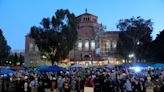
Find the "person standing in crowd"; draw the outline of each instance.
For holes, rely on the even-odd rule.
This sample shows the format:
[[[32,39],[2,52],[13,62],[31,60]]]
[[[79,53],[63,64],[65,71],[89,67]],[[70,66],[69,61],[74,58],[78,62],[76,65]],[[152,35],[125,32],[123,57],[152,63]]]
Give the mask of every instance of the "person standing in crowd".
[[[160,79],[156,79],[155,81],[154,79],[154,92],[161,92],[161,88],[160,90],[161,87],[161,83],[162,84],[159,80]]]
[[[3,77],[2,79],[3,75],[0,75],[0,92],[2,92],[2,83]]]
[[[33,78],[33,80],[29,83],[31,84],[29,84],[31,88],[31,92],[38,92],[37,88],[38,84],[38,82],[37,78]]]
[[[2,92],[7,92],[9,87],[9,79],[7,75],[5,74],[2,80]]]
[[[63,92],[65,90],[63,90],[64,78],[63,80],[61,76],[60,75],[57,81],[57,92]]]
[[[57,88],[57,81],[55,77],[53,77],[52,80],[52,88],[51,86],[52,92],[56,92]]]
[[[22,81],[20,77],[18,77],[16,81],[15,88],[16,86],[16,92],[23,92],[23,85]]]
[[[44,88],[45,92],[51,92],[51,84],[52,86],[51,81],[48,77],[49,76],[45,76],[45,79],[43,80]]]
[[[94,92],[101,92],[101,84],[100,83],[101,81],[98,75],[96,75],[96,78],[94,80]]]
[[[28,84],[29,86],[28,81],[28,77],[26,75],[24,78],[24,92],[28,92]]]
[[[132,92],[132,85],[130,81],[128,80],[130,79],[127,79],[123,86],[123,87],[125,90],[125,92]]]
[[[133,90],[133,92],[141,92],[141,86],[137,79],[133,79],[135,80],[132,82]]]
[[[43,81],[43,77],[39,77],[38,82],[38,92],[44,92],[44,86]]]
[[[77,81],[76,86],[77,92],[83,92],[83,85],[82,80],[80,76],[79,75]]]
[[[64,89],[64,92],[70,92],[70,84],[68,80],[66,79],[64,83],[64,87],[63,85]]]
[[[152,81],[151,82],[151,77],[147,77],[147,80],[145,84],[146,92],[154,92],[154,85]]]
[[[76,81],[74,76],[71,80],[71,92],[76,92]]]

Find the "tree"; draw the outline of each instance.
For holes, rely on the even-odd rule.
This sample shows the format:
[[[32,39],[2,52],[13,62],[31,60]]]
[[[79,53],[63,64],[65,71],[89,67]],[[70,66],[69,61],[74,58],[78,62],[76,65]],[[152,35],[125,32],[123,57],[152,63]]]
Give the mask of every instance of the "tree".
[[[151,48],[152,53],[151,53],[153,58],[154,58],[155,63],[156,62],[160,62],[164,63],[164,55],[163,57],[164,53],[163,50],[164,52],[164,30],[162,31],[158,34],[156,38],[152,43],[151,45],[152,49]]]
[[[38,27],[35,26],[31,27],[31,30],[29,35],[34,39],[39,49],[42,54],[42,55],[46,56],[47,59],[51,61],[52,64],[54,64],[54,62],[57,62],[64,59],[68,56],[70,50],[72,50],[77,39],[76,21],[76,19],[75,15],[67,10],[59,9],[61,10],[57,10],[55,14],[51,19],[49,18],[43,18],[43,19],[40,24],[42,25]]]
[[[20,64],[21,66],[24,62],[24,57],[20,52],[19,59]]]
[[[7,44],[7,40],[6,42],[4,35],[3,37],[3,33],[1,29],[0,30],[0,65],[3,65],[5,62],[5,60],[8,56],[10,52],[10,48]]]
[[[153,29],[151,20],[150,19],[146,20],[142,19],[144,18],[139,17],[135,18],[133,17],[129,19],[123,19],[119,20],[119,22],[117,26],[118,29],[121,30],[120,35],[119,33],[118,49],[119,52],[122,57],[127,60],[128,59],[128,55],[132,53],[134,53],[137,60],[139,59],[143,59],[145,55],[147,52],[147,50],[145,48],[152,40],[151,34]]]

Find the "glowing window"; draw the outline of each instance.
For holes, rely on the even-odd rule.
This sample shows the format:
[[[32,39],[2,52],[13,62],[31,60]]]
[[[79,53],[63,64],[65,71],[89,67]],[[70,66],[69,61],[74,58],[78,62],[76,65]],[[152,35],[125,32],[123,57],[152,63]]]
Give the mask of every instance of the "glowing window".
[[[115,41],[112,42],[112,47],[115,48],[117,47],[117,42]]]
[[[89,49],[89,41],[87,39],[85,42],[84,49],[85,47],[85,51],[88,51]]]
[[[95,41],[93,39],[91,42],[91,50],[95,50]]]
[[[82,49],[82,41],[79,41],[78,44],[78,50],[81,51]]]
[[[106,43],[106,48],[110,49],[111,48],[111,44],[110,40],[107,40]]]

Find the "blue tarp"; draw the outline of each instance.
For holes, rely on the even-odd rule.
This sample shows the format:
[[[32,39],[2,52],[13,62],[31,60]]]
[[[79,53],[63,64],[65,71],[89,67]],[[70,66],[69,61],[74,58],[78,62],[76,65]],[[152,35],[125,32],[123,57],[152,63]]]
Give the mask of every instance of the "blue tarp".
[[[52,65],[54,66],[42,67],[43,68],[38,71],[52,72],[64,71],[68,71],[64,68],[60,67],[56,65]]]
[[[109,63],[106,67],[105,65],[105,68],[109,68],[110,69],[114,68],[114,66],[110,64]]]
[[[138,64],[133,64],[134,67],[148,67],[150,65],[142,63],[136,63]]]
[[[162,63],[157,63],[150,66],[156,68],[164,67],[164,64]]]
[[[40,71],[41,70],[47,69],[49,66],[40,66],[36,69]]]
[[[126,63],[124,64],[118,65],[125,68],[126,68],[132,65],[129,65],[131,64]]]
[[[2,71],[1,69],[0,74],[12,74],[10,73],[14,74],[15,72],[15,71],[7,69],[3,70]]]

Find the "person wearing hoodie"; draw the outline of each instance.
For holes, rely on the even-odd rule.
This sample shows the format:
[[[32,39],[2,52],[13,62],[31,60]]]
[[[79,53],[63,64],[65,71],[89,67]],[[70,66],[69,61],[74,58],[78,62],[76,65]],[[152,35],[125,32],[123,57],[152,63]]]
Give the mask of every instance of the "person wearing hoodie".
[[[130,79],[127,79],[123,86],[123,87],[125,90],[125,92],[132,92],[132,83],[128,80]]]

